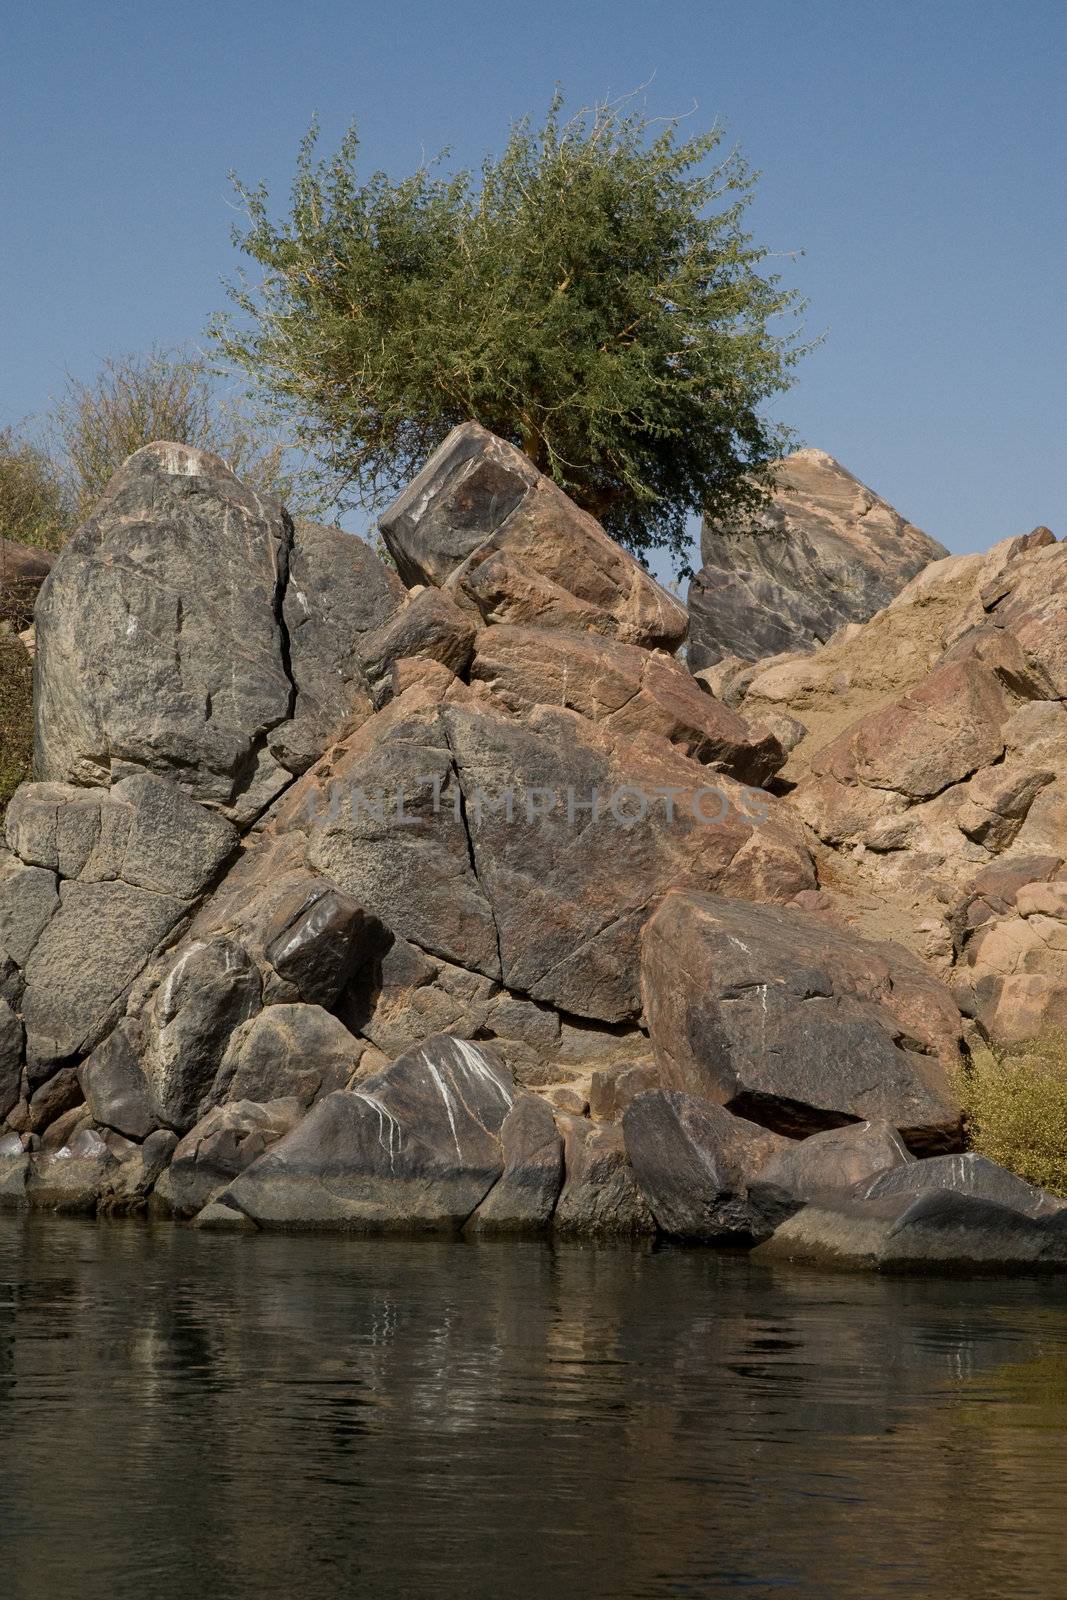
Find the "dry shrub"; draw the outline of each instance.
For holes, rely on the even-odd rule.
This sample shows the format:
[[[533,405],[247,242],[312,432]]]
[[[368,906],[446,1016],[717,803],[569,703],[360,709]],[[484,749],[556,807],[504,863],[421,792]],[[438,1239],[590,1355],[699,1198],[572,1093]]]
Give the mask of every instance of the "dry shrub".
[[[71,527],[71,509],[67,490],[58,467],[46,451],[9,427],[0,430],[0,535],[18,543],[54,550],[61,546]]]
[[[1053,1033],[1008,1052],[978,1051],[962,1079],[962,1098],[966,1114],[970,1147],[1029,1181],[1055,1193],[1067,1197],[1067,1034]]]
[[[0,633],[0,820],[12,793],[30,773],[33,751],[32,669],[28,652],[16,637]]]

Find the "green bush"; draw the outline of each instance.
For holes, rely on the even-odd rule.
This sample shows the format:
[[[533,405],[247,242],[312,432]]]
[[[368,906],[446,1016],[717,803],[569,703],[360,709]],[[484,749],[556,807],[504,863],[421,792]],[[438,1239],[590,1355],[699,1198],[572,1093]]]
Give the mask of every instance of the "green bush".
[[[1067,1196],[1067,1035],[1056,1033],[1009,1052],[980,1051],[960,1077],[970,1147],[1031,1182],[1060,1195]]]
[[[799,348],[792,320],[798,300],[765,266],[770,253],[751,238],[744,224],[755,181],[738,152],[718,153],[719,129],[682,138],[679,127],[603,104],[564,122],[558,94],[540,130],[525,120],[513,127],[501,156],[449,177],[426,165],[401,182],[360,170],[354,130],[331,159],[317,159],[314,128],[301,146],[288,214],[275,218],[266,188],[237,185],[249,224],[234,240],[259,269],[259,282],[242,280],[230,290],[239,318],[217,320],[214,331],[227,362],[244,371],[268,409],[308,453],[323,498],[340,505],[374,507],[402,487],[453,425],[472,418],[523,448],[561,487],[638,554],[664,547],[684,566],[689,512],[723,515],[760,504],[768,463],[782,450],[784,434],[765,417],[765,402],[788,387]]]

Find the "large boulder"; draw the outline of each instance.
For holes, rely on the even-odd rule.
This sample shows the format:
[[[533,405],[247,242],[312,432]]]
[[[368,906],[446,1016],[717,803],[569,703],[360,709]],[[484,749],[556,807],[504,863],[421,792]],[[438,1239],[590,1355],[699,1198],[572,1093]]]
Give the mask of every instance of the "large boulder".
[[[976,1158],[952,1157],[943,1162],[918,1161],[861,1184],[850,1194],[820,1198],[787,1218],[755,1252],[756,1260],[784,1260],[892,1273],[996,1271],[1007,1272],[1063,1271],[1067,1264],[1067,1206],[1006,1174]]]
[[[946,555],[945,548],[906,520],[822,450],[803,449],[776,463],[772,495],[751,526],[704,522],[701,537],[702,568],[689,590],[690,633],[688,655],[691,669],[698,672],[730,654],[752,661],[781,652],[810,649],[826,641],[843,624],[864,621],[886,605],[922,567]]]
[[[469,1232],[485,1236],[508,1235],[539,1232],[548,1227],[560,1193],[564,1175],[563,1142],[548,1102],[535,1095],[519,1095],[501,1125],[500,1140],[503,1157],[503,1172],[466,1226]]]
[[[758,1205],[749,1189],[768,1162],[791,1143],[704,1098],[672,1090],[653,1090],[635,1096],[622,1118],[626,1151],[638,1185],[662,1232],[689,1242],[749,1244],[768,1235],[787,1206]]]
[[[655,1234],[656,1223],[648,1203],[637,1182],[626,1149],[622,1128],[617,1124],[593,1124],[584,1116],[566,1115],[558,1119],[563,1134],[565,1178],[553,1218],[554,1232],[563,1237],[636,1238]]]
[[[947,1071],[956,1058],[959,1016],[949,994],[902,949],[864,942],[814,916],[683,890],[668,895],[644,931],[642,984],[651,1036],[665,1085],[704,1096],[778,1132],[795,1136],[870,1118],[891,1123],[911,1149],[926,1152],[959,1147],[962,1116]]]
[[[501,1176],[504,1164],[500,1130],[516,1098],[512,1077],[487,1048],[440,1035],[363,1082],[358,1090],[334,1092],[318,1102],[300,1124],[230,1185],[219,1199],[265,1227],[298,1228],[321,1227],[363,1232],[445,1230],[461,1227]]]
[[[172,777],[191,795],[240,816],[255,814],[289,777],[266,751],[267,734],[292,713],[293,685],[286,668],[282,613],[292,528],[281,507],[244,487],[218,457],[178,444],[152,444],[134,454],[118,472],[92,515],[64,548],[41,592],[37,606],[36,700],[37,776],[54,782],[102,785],[141,769]]]
[[[43,1075],[51,1065],[86,1054],[105,1036],[119,1016],[128,990],[146,963],[215,878],[236,847],[238,836],[231,822],[195,802],[176,784],[148,773],[135,773],[106,789],[51,783],[25,783],[13,798],[6,816],[7,838],[17,858],[0,877],[0,940],[20,969],[22,984],[20,1007],[25,1025],[27,1059],[34,1074]]]
[[[347,1086],[358,1070],[364,1047],[337,1018],[316,1004],[271,1005],[237,1029],[231,1037],[212,1089],[212,1096],[230,1101],[249,1100],[256,1096],[268,1100],[293,1098],[305,1109],[324,1095]]]
[[[299,1124],[302,1108],[297,1100],[284,1098],[262,1103],[238,1100],[213,1108],[176,1144],[168,1167],[154,1186],[151,1203],[154,1213],[181,1218],[193,1217],[241,1173]]]
[[[473,422],[456,427],[380,521],[381,533],[406,583],[446,586],[489,621],[591,630],[631,643],[674,650],[686,635],[686,616],[683,608],[521,452]]]
[[[487,683],[496,697],[518,709],[540,705],[565,707],[618,733],[632,735],[645,731],[660,736],[697,761],[715,766],[741,781],[761,785],[781,766],[784,755],[776,739],[764,728],[751,728],[736,712],[700,689],[681,665],[669,656],[587,633],[501,626],[483,630],[477,640],[471,678]]]

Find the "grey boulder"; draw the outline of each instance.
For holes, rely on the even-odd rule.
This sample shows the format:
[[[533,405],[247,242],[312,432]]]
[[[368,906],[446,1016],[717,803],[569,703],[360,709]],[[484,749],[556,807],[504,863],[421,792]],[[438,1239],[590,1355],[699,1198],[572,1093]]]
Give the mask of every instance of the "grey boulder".
[[[769,1193],[762,1206],[754,1201],[749,1190],[768,1162],[788,1148],[789,1142],[764,1128],[736,1116],[713,1102],[674,1090],[654,1090],[636,1095],[622,1118],[625,1147],[639,1187],[662,1233],[690,1242],[749,1244],[768,1235],[789,1207],[787,1201],[778,1206]]]
[[[101,786],[138,768],[170,776],[191,795],[242,817],[254,815],[289,778],[265,750],[268,732],[290,716],[294,688],[286,670],[281,608],[288,572],[291,526],[281,507],[243,486],[219,458],[183,445],[159,442],[136,452],[117,473],[94,511],[61,553],[36,602],[36,773],[48,781]]]
[[[467,1231],[485,1236],[536,1233],[548,1227],[561,1190],[564,1174],[563,1142],[548,1103],[535,1095],[520,1095],[501,1124],[500,1139],[503,1156],[503,1172],[467,1225]]]
[[[251,1166],[218,1198],[265,1227],[334,1229],[360,1232],[453,1230],[462,1226],[503,1172],[502,1125],[516,1098],[511,1076],[488,1048],[440,1035],[363,1082],[359,1090],[333,1092],[318,1102],[293,1132]]]
[[[863,940],[809,914],[679,890],[668,895],[643,931],[642,985],[651,1036],[664,1084],[714,1100],[736,1113],[794,1138],[860,1120],[888,1121],[912,1150],[928,1154],[960,1147],[962,1115],[947,1072],[959,1027],[958,1012],[947,993],[904,950]]]
[[[453,430],[380,522],[381,532],[405,583],[447,586],[489,622],[535,623],[541,627],[585,628],[631,643],[674,650],[686,634],[685,608],[662,588],[585,513],[519,451],[472,421]]]

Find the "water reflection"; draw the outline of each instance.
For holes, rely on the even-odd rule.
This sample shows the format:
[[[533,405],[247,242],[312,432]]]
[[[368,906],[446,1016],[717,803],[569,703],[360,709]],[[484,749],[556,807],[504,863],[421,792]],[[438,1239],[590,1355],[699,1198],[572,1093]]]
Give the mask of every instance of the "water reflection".
[[[612,1596],[1046,1596],[1060,1592],[1067,1462],[1067,1286],[1046,1282],[902,1282],[793,1273],[703,1252],[560,1249],[529,1245],[210,1237],[179,1229],[32,1220],[0,1223],[0,1591],[33,1600],[63,1592],[166,1600],[200,1587],[218,1600],[255,1595]]]

